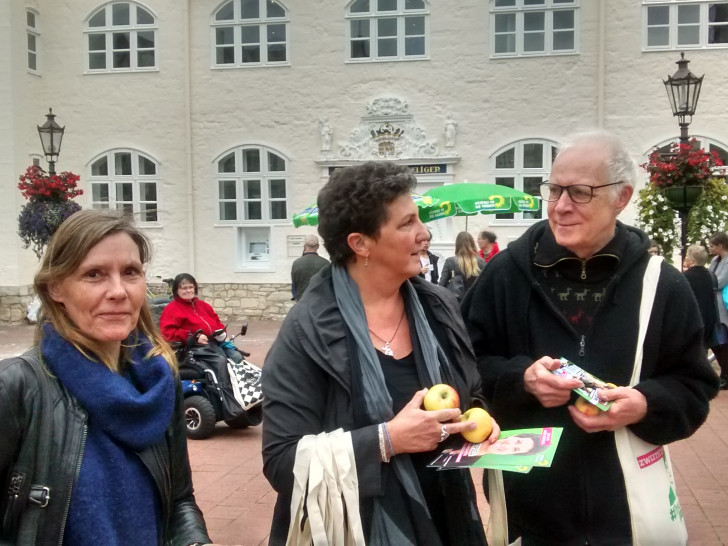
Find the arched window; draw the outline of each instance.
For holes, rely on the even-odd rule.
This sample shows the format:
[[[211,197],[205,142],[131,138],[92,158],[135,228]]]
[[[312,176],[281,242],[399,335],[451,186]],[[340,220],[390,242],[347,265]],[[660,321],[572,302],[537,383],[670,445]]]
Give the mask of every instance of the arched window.
[[[349,44],[348,59],[352,61],[395,60],[420,59],[426,58],[428,53],[429,14],[425,0],[353,0],[349,5],[346,12]]]
[[[138,151],[125,149],[117,149],[105,153],[92,161],[90,177],[92,208],[123,210],[124,214],[131,215],[142,224],[159,223],[159,191],[160,183],[158,162]]]
[[[213,14],[212,27],[214,50],[213,66],[251,66],[288,64],[288,11],[276,0],[230,0],[221,5]]]
[[[94,72],[131,71],[156,70],[156,64],[157,22],[155,16],[147,9],[133,2],[114,2],[105,5],[94,12],[86,21],[85,37],[87,56],[87,71]]]
[[[223,222],[246,223],[279,223],[288,221],[287,195],[288,175],[288,160],[277,152],[262,146],[245,146],[226,153],[216,161],[216,165],[219,207],[219,220]]]
[[[548,178],[552,164],[557,152],[557,143],[549,140],[539,139],[526,139],[505,146],[491,156],[491,172],[495,183],[517,189],[540,198],[539,185]],[[496,214],[496,220],[523,221],[532,221],[547,217],[542,207],[539,211],[531,212],[500,214]]]

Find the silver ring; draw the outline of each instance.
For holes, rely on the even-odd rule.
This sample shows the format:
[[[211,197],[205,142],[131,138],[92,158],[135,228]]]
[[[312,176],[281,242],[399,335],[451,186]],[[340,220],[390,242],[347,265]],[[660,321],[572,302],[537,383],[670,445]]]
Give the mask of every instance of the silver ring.
[[[450,434],[447,430],[446,427],[447,426],[443,424],[442,426],[440,438],[439,442],[441,442],[448,438]]]

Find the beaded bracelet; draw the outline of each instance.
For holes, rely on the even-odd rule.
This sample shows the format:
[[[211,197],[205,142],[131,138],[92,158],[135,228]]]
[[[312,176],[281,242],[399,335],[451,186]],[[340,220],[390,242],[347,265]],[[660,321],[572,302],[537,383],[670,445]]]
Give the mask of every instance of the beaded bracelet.
[[[382,423],[383,425],[384,433],[387,444],[389,448],[389,454],[390,458],[396,454],[391,441],[386,424],[387,423]]]
[[[380,453],[380,457],[381,461],[387,463],[389,462],[389,458],[387,455],[387,450],[386,450],[384,433],[383,431],[384,423],[378,424],[378,434]]]

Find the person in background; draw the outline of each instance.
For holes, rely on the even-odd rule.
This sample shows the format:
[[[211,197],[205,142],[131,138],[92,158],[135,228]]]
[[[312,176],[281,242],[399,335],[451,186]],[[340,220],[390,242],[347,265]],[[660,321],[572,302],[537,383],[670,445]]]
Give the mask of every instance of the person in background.
[[[655,241],[656,240],[650,239],[649,245],[647,250],[650,255],[661,255],[661,248],[659,244]]]
[[[715,297],[719,315],[720,324],[716,338],[716,345],[711,348],[720,367],[720,388],[724,390],[728,389],[728,310],[722,296],[722,292],[728,282],[728,235],[724,232],[718,232],[709,238],[708,245],[710,254],[714,256],[709,267],[710,272],[714,274],[717,280],[717,286]]]
[[[446,287],[451,284],[458,287],[457,291],[450,287],[450,289],[456,296],[460,300],[467,291],[473,284],[478,276],[485,266],[485,260],[479,256],[475,243],[471,234],[463,230],[456,236],[455,247],[455,256],[446,258],[439,281],[439,285]],[[455,277],[461,277],[462,283],[458,282]]]
[[[494,255],[499,252],[499,247],[497,241],[496,233],[486,230],[478,232],[477,243],[479,249],[478,252],[479,256],[487,263],[491,260]]]
[[[296,301],[300,301],[307,288],[312,277],[321,269],[330,263],[328,260],[318,255],[319,241],[316,235],[310,234],[306,236],[304,243],[303,255],[293,262],[291,273],[292,283],[292,290]]]
[[[87,209],[74,214],[63,223],[51,239],[34,280],[34,289],[41,302],[34,347],[24,356],[43,368],[46,380],[35,374],[28,362],[18,356],[0,362],[0,435],[0,485],[16,484],[21,492],[26,484],[51,492],[43,499],[27,489],[17,516],[10,521],[0,518],[0,542],[12,544],[139,545],[171,544],[181,546],[210,543],[203,516],[195,501],[187,450],[183,398],[172,350],[159,335],[146,302],[145,264],[150,260],[151,245],[143,233],[124,218],[103,211]],[[37,443],[36,458],[47,442],[51,444],[46,468],[17,473],[14,466],[26,443]],[[41,502],[47,502],[38,521],[29,524],[27,513]],[[50,437],[38,436],[50,417]],[[45,472],[46,483],[35,481]]]
[[[470,472],[457,470],[440,473],[426,467],[447,444],[448,436],[473,428],[476,423],[459,421],[460,413],[478,401],[479,392],[474,357],[454,298],[419,276],[421,245],[428,236],[411,196],[417,180],[408,167],[389,162],[372,162],[336,170],[318,194],[319,229],[332,262],[312,280],[306,297],[290,310],[267,356],[263,369],[263,457],[264,474],[278,494],[271,528],[270,545],[286,544],[294,482],[294,467],[308,471],[298,443],[333,441],[333,430],[342,429],[346,439],[340,449],[355,461],[362,534],[369,545],[486,545]],[[459,408],[431,411],[420,409],[427,387],[445,382],[459,392]],[[497,426],[487,441],[494,442],[500,433]],[[341,464],[346,456],[331,461]]]
[[[419,253],[420,257],[421,269],[419,273],[420,277],[424,278],[430,282],[437,284],[439,276],[438,269],[438,263],[439,257],[429,251],[432,235],[431,231],[427,229],[428,237],[422,242],[422,247]]]
[[[198,284],[194,277],[187,273],[180,273],[175,277],[172,287],[174,298],[163,310],[160,319],[160,330],[166,341],[186,343],[191,333],[202,330],[197,340],[198,344],[206,345],[212,337],[225,356],[238,363],[242,361],[242,355],[235,347],[232,342],[227,340],[226,326],[222,323],[218,315],[210,305],[198,298]]]
[[[685,277],[670,264],[660,263],[657,289],[644,342],[640,376],[635,386],[629,387],[635,363],[644,275],[651,257],[647,252],[649,240],[645,233],[616,219],[632,198],[638,170],[631,155],[614,136],[602,132],[577,135],[561,149],[553,164],[549,180],[540,186],[541,197],[548,206],[548,219],[536,223],[487,266],[463,301],[462,312],[472,340],[489,408],[505,430],[550,426],[563,428],[557,454],[549,471],[521,475],[503,473],[511,542],[521,537],[523,544],[554,545],[578,545],[633,544],[632,515],[614,431],[626,426],[640,440],[659,446],[689,437],[704,423],[719,382],[707,361],[699,310]],[[599,390],[602,401],[613,401],[611,407],[595,416],[583,414],[571,404],[582,381],[553,375],[563,356],[596,377],[621,387]]]
[[[715,289],[717,281],[712,273],[705,267],[708,260],[708,254],[704,247],[696,244],[688,247],[683,264],[684,274],[689,283],[697,302],[704,327],[704,335],[705,349],[718,344],[715,342],[716,330],[719,322],[715,296]]]

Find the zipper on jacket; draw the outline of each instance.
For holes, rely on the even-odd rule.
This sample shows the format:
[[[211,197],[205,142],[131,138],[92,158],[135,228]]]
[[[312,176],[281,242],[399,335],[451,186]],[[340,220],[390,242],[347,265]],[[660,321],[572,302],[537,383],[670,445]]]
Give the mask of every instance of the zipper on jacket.
[[[65,527],[70,506],[70,502],[72,494],[73,486],[79,476],[84,453],[87,434],[87,424],[84,422],[78,461],[72,480],[68,488],[69,494],[65,505],[61,522],[60,532],[58,546],[62,546],[65,532]]]
[[[209,323],[197,312],[196,307],[194,302],[192,302],[191,305],[194,312],[198,317],[201,320],[207,325],[209,330],[210,330],[210,337],[214,331],[211,327]]]
[[[587,262],[586,260],[582,260],[581,267],[581,280],[586,280],[587,276],[586,271],[586,266]]]
[[[580,338],[579,347],[580,345],[579,353],[578,353],[580,357],[584,357],[585,353],[585,335],[582,334]]]

